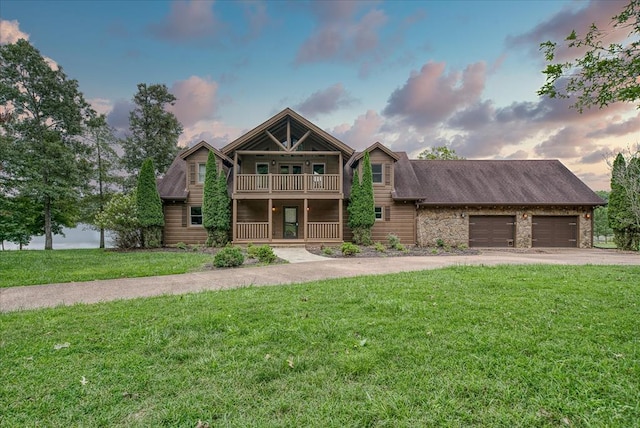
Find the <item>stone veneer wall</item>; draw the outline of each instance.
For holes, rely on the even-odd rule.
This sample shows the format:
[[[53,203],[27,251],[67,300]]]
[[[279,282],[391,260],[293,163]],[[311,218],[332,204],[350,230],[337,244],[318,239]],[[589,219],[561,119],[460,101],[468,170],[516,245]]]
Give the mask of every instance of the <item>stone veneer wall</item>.
[[[468,245],[469,229],[469,215],[516,215],[515,248],[532,248],[532,219],[534,215],[578,216],[579,221],[578,228],[578,248],[592,248],[592,217],[593,213],[591,207],[573,207],[569,208],[557,207],[520,207],[516,208],[510,207],[498,208],[419,208],[417,214],[417,246],[436,246],[437,239],[442,239],[445,243],[452,246],[462,245]],[[588,213],[590,218],[585,218]],[[523,214],[527,214],[525,219]]]

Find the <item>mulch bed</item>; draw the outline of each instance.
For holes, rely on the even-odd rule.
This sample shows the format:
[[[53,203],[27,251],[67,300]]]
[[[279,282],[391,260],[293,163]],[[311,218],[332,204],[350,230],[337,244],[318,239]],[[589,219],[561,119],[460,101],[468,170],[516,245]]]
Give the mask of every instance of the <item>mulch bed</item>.
[[[437,247],[406,246],[406,251],[399,251],[395,249],[386,248],[385,251],[378,251],[372,246],[359,246],[360,252],[351,256],[344,256],[341,251],[339,245],[321,245],[319,246],[307,246],[306,248],[310,253],[331,258],[359,258],[382,257],[395,257],[418,256],[440,256],[463,255],[475,255],[480,254],[479,250],[466,248],[465,249]],[[333,254],[326,254],[330,252]]]

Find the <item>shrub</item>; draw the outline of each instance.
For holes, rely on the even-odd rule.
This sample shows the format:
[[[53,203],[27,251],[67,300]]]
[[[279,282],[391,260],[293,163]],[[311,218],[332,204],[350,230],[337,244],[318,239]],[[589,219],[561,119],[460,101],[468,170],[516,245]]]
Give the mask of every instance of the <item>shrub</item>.
[[[325,247],[322,249],[322,253],[326,255],[330,256],[334,254],[334,250],[330,247]]]
[[[227,246],[219,251],[214,258],[214,266],[219,268],[228,267],[234,267],[242,265],[244,262],[244,256],[240,248],[231,246]]]
[[[398,236],[392,233],[391,233],[387,235],[388,248],[397,249],[398,245],[400,245],[400,240]]]
[[[341,247],[341,251],[344,256],[352,256],[360,252],[360,248],[358,246],[354,244],[349,242],[344,242]]]
[[[187,244],[186,244],[183,242],[179,242],[175,245],[177,249],[187,250],[188,248]]]
[[[408,250],[403,244],[399,243],[394,248],[398,251],[404,252],[408,252]]]
[[[251,258],[256,259],[262,263],[266,263],[269,264],[274,262],[277,258],[271,247],[265,244],[260,246],[247,246],[247,256]]]
[[[164,225],[164,217],[162,203],[157,188],[157,184],[154,170],[153,160],[150,158],[144,161],[141,168],[138,179],[136,197],[136,201],[138,220],[141,227],[142,246],[145,248],[156,248],[161,246],[162,228]]]
[[[438,238],[436,241],[436,243],[437,247],[442,248],[445,246],[445,243],[443,239]]]
[[[385,252],[386,250],[385,246],[379,242],[376,242],[374,245],[374,249],[378,252]]]
[[[462,243],[457,246],[457,247],[459,250],[463,250],[463,251],[467,249],[468,249],[468,245],[467,245],[463,243]]]
[[[103,211],[96,216],[96,225],[112,232],[114,246],[121,249],[128,249],[138,247],[140,243],[140,225],[138,221],[137,212],[136,197],[135,192],[127,195],[123,194],[115,194],[106,205]]]

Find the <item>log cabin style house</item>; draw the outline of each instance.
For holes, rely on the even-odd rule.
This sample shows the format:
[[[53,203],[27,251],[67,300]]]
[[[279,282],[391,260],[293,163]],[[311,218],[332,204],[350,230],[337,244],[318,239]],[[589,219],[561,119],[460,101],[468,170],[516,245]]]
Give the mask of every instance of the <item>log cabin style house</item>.
[[[436,246],[439,241],[453,246],[463,244],[472,247],[570,247],[589,248],[593,241],[593,209],[604,202],[561,163],[556,160],[410,160],[405,152],[395,152],[378,142],[361,152],[356,151],[292,110],[287,108],[219,150],[203,141],[181,152],[157,185],[164,206],[165,222],[163,241],[166,246],[179,243],[202,244],[206,241],[206,232],[202,226],[202,205],[205,168],[209,150],[216,155],[218,169],[225,172],[232,203],[232,243],[237,244],[336,244],[351,240],[347,210],[353,173],[357,168],[361,173],[363,154],[369,152],[373,173],[376,222],[372,230],[373,241],[385,242],[389,234],[396,234],[404,245]]]

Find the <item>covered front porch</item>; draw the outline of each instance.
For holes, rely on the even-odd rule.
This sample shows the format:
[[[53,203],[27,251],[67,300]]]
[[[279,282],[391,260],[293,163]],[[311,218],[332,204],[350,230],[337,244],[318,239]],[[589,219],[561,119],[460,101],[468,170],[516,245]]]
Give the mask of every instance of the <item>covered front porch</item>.
[[[295,244],[319,242],[343,242],[343,199],[272,199],[242,199],[233,201],[233,243],[250,243]]]

